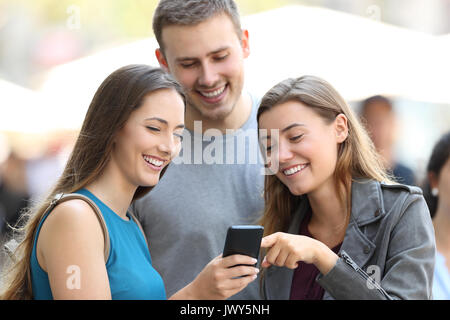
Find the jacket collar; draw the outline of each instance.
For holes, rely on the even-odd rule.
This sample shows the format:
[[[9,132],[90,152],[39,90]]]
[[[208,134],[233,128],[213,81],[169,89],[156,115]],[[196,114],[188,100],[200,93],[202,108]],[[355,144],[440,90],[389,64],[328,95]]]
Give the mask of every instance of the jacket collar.
[[[368,224],[380,219],[385,215],[385,211],[381,187],[380,183],[377,181],[366,179],[354,179],[352,185],[352,202],[351,219],[356,222],[358,227]]]
[[[344,251],[352,258],[355,263],[361,267],[365,265],[372,256],[376,247],[374,243],[367,238],[365,234],[361,231],[360,227],[374,222],[382,218],[385,214],[380,183],[374,180],[362,179],[354,179],[352,183],[352,205],[351,216],[341,248]],[[272,266],[267,271],[265,282],[266,292],[266,299],[283,300],[289,300],[291,287],[294,270]],[[294,234],[298,234],[301,222],[307,212],[310,208],[309,202],[305,196],[305,201],[302,201],[298,209],[294,212],[288,233]],[[324,299],[332,299],[328,292],[325,292]]]

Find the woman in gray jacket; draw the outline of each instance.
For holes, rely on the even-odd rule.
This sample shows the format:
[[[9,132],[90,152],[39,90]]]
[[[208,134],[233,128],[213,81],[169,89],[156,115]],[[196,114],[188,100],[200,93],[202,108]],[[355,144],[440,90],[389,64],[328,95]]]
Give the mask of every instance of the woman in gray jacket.
[[[261,246],[268,249],[261,266],[266,268],[262,276],[264,296],[269,299],[431,299],[435,249],[434,231],[427,206],[419,188],[393,183],[385,172],[370,140],[357,118],[343,99],[329,83],[312,75],[295,79],[288,79],[274,86],[263,98],[257,115],[262,149],[266,154],[267,167],[274,168],[266,175],[264,195],[265,209],[261,223],[265,228],[265,236]]]

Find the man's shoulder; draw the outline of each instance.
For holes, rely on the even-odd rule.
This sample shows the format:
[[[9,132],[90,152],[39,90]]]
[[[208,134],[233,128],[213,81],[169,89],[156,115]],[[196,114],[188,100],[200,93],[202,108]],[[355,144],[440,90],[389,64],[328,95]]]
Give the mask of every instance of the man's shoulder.
[[[250,106],[251,108],[249,117],[247,120],[240,129],[246,130],[247,129],[256,129],[257,127],[257,123],[256,119],[257,111],[259,107],[261,101],[261,97],[249,91],[246,91],[242,94],[247,94],[249,98]]]
[[[249,96],[251,100],[252,106],[252,114],[255,113],[256,115],[256,112],[259,106],[262,99],[262,96],[256,93],[249,91],[247,91],[247,93]]]

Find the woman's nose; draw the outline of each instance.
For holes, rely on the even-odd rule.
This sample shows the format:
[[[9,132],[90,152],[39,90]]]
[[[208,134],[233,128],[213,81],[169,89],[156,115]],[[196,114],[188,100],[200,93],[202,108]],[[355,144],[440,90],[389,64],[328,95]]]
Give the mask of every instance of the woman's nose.
[[[174,139],[173,135],[167,135],[166,137],[162,138],[162,140],[159,145],[159,150],[172,158],[177,149],[177,145]]]
[[[277,149],[278,154],[278,158],[280,163],[285,163],[292,159],[293,157],[293,153],[290,148],[288,144],[283,142],[284,141],[280,141],[278,145],[278,151]]]

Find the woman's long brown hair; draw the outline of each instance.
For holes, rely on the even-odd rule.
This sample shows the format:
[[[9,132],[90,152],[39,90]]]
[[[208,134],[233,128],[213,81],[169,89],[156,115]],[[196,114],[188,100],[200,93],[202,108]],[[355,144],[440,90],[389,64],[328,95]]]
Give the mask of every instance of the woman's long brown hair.
[[[118,131],[122,128],[132,112],[138,108],[147,94],[160,89],[175,89],[184,98],[184,94],[180,85],[168,74],[161,69],[143,65],[128,65],[117,70],[107,77],[99,87],[89,107],[77,140],[62,175],[46,199],[38,203],[23,214],[20,220],[24,222],[22,227],[16,229],[14,237],[18,239],[19,245],[15,252],[16,260],[9,263],[2,272],[3,284],[3,291],[0,296],[1,299],[33,299],[31,281],[30,260],[36,231],[41,217],[45,214],[50,203],[55,196],[60,193],[71,193],[84,187],[99,177],[109,160],[113,146],[114,138]],[[153,187],[138,187],[134,195],[133,200],[145,195]],[[167,166],[161,173],[162,177]]]

